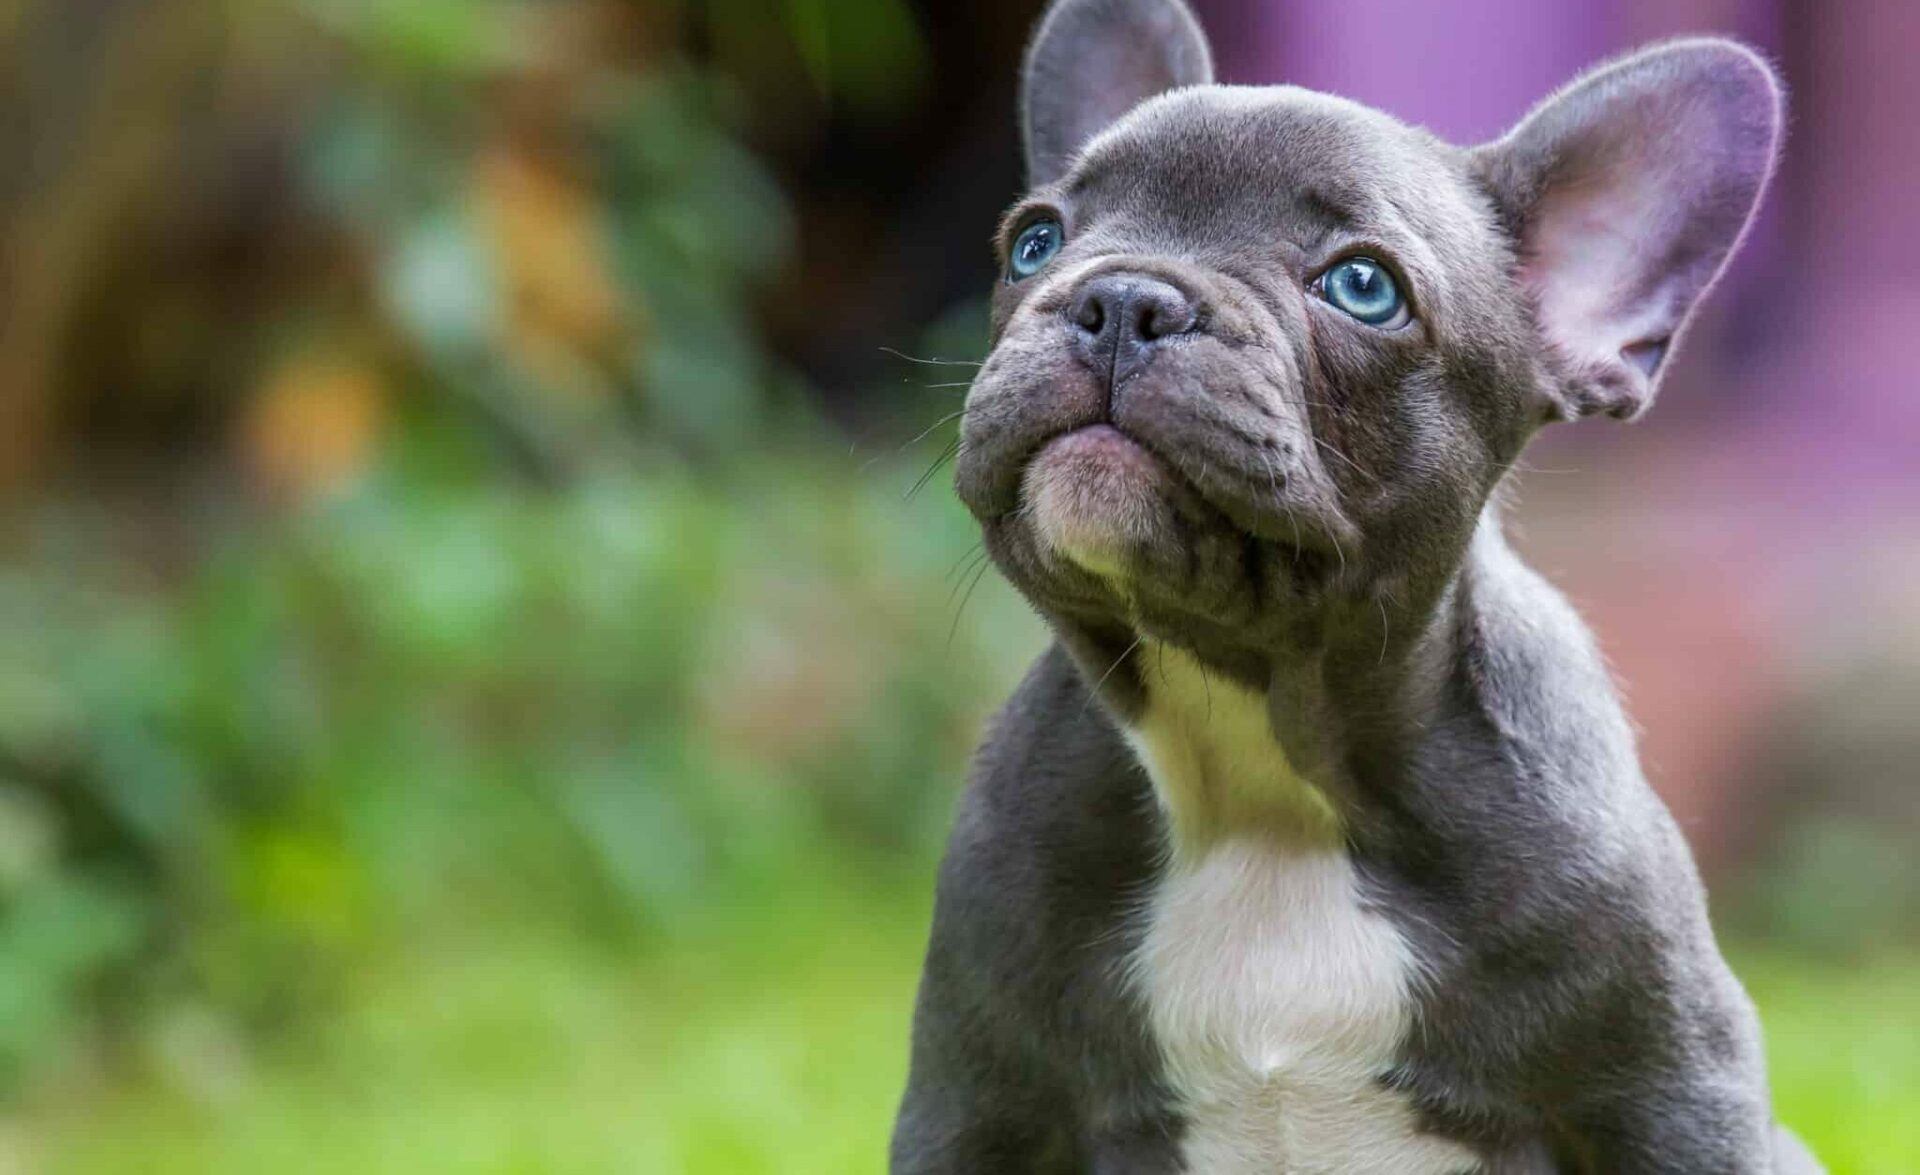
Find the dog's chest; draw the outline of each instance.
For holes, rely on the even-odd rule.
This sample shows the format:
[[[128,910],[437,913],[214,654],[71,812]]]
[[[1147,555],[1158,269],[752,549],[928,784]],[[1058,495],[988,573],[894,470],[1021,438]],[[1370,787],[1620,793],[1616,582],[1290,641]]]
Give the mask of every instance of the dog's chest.
[[[1223,1175],[1320,1172],[1447,1175],[1476,1169],[1476,1156],[1460,1146],[1420,1132],[1413,1108],[1382,1081],[1411,1025],[1419,960],[1390,920],[1367,906],[1333,812],[1317,792],[1293,775],[1268,732],[1262,700],[1217,680],[1202,680],[1195,665],[1170,649],[1146,660],[1152,703],[1128,735],[1151,773],[1173,830],[1168,865],[1148,905],[1132,972],[1187,1124],[1182,1147],[1187,1172]]]

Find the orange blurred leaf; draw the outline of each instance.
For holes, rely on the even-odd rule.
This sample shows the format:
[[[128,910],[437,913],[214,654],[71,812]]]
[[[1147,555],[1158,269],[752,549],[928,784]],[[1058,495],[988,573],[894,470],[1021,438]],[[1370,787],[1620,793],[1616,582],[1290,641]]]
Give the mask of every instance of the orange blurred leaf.
[[[269,374],[241,420],[240,443],[247,463],[275,493],[307,498],[351,479],[364,469],[385,418],[387,390],[380,374],[366,362],[335,354],[302,353],[288,360]]]
[[[473,180],[479,219],[504,279],[507,346],[529,365],[541,369],[556,352],[570,353],[576,360],[603,353],[619,337],[622,318],[619,290],[603,262],[606,250],[598,208],[590,189],[531,153],[502,145],[487,150],[479,158]]]

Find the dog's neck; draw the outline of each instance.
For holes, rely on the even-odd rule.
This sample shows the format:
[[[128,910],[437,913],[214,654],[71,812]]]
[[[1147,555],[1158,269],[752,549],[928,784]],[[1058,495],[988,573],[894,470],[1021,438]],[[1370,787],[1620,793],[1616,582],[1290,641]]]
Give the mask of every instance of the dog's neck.
[[[1490,506],[1459,570],[1418,609],[1409,602],[1376,611],[1378,627],[1358,627],[1343,645],[1327,645],[1294,659],[1274,658],[1265,684],[1213,665],[1190,650],[1143,634],[1127,656],[1135,686],[1118,712],[1128,741],[1147,769],[1170,824],[1175,857],[1197,855],[1225,839],[1255,836],[1308,846],[1338,844],[1361,796],[1393,781],[1359,777],[1381,763],[1406,765],[1405,745],[1436,721],[1446,684],[1459,667],[1460,635],[1470,625],[1461,614],[1474,606],[1465,584],[1488,564],[1515,559],[1501,533],[1496,507]]]
[[[1275,732],[1267,697],[1232,679],[1212,675],[1203,663],[1184,650],[1156,642],[1140,646],[1138,666],[1145,702],[1125,726],[1128,740],[1148,771],[1171,826],[1171,844],[1176,860],[1198,858],[1214,845],[1229,838],[1258,837],[1291,843],[1331,845],[1341,838],[1341,818],[1321,787],[1300,774]]]

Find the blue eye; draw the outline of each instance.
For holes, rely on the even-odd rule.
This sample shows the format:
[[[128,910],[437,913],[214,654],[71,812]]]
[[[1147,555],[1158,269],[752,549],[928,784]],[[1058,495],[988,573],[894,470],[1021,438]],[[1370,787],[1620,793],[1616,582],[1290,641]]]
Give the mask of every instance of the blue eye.
[[[1031,277],[1047,265],[1060,250],[1064,239],[1064,230],[1058,222],[1050,219],[1035,220],[1021,231],[1014,241],[1009,262],[1011,275],[1015,280]]]
[[[1410,315],[1404,299],[1391,275],[1380,263],[1370,257],[1356,256],[1337,263],[1323,274],[1318,284],[1321,295],[1331,305],[1363,323],[1384,328],[1395,328],[1405,323]]]

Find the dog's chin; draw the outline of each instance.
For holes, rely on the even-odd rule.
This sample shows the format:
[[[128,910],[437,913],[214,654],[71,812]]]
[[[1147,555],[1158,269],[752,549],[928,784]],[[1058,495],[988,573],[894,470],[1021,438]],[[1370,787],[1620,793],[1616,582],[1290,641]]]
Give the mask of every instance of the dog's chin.
[[[1173,477],[1153,454],[1114,427],[1100,424],[1078,429],[1048,441],[1033,457],[1024,473],[1023,493],[1035,539],[1045,554],[1119,586],[1153,559],[1153,554],[1177,541],[1180,529],[1175,514]]]
[[[1019,509],[982,521],[989,550],[1013,584],[1048,615],[1176,639],[1178,633],[1205,633],[1213,646],[1254,640],[1274,623],[1298,623],[1324,589],[1326,562],[1316,553],[1243,530],[1148,442],[1113,424],[1095,423],[1068,430],[1042,442],[1020,470]]]

